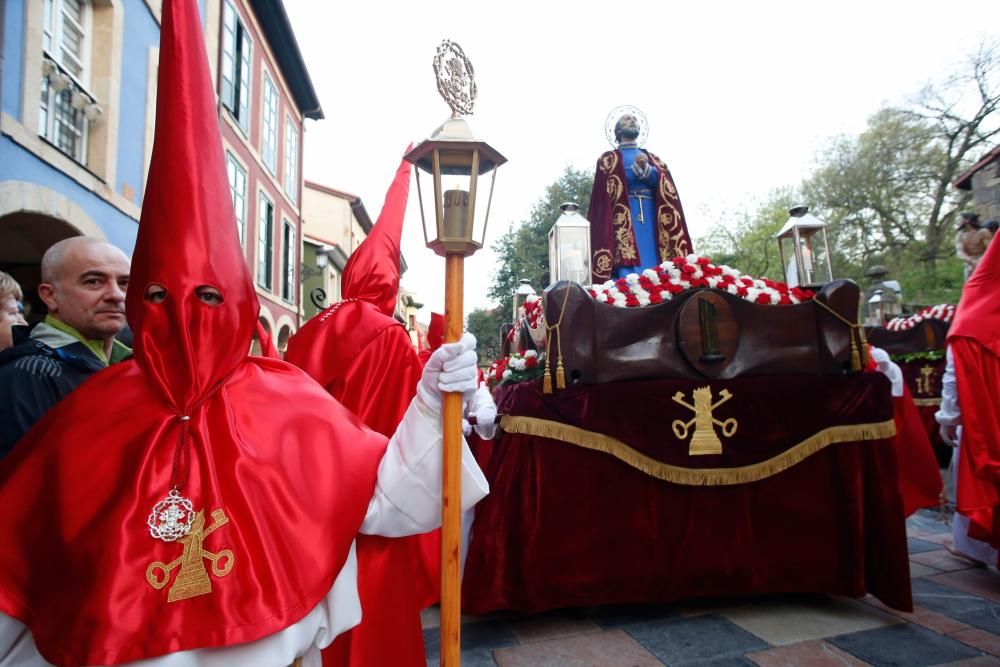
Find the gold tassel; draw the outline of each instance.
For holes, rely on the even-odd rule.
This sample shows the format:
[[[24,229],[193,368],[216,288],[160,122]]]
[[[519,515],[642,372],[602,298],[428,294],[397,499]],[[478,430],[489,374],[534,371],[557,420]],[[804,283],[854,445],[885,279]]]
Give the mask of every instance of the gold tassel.
[[[553,392],[551,376],[549,372],[548,365],[546,365],[545,373],[543,377],[543,394],[552,394]]]
[[[560,358],[557,365],[556,374],[556,387],[559,389],[566,389],[564,368],[563,367],[562,359]]]
[[[851,344],[851,369],[856,372],[862,370],[857,343],[852,331],[850,336]]]
[[[869,351],[867,341],[866,339],[862,337],[861,358],[861,368],[867,368],[869,361]],[[863,336],[863,331],[859,331],[859,336]]]

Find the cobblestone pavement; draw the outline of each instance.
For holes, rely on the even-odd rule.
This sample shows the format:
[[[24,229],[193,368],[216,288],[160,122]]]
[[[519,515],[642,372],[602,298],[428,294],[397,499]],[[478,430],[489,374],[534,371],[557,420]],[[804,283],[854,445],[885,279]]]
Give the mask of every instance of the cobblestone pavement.
[[[1000,665],[1000,573],[954,557],[942,547],[951,530],[934,511],[921,511],[907,521],[915,613],[892,611],[870,596],[859,600],[821,595],[789,595],[691,601],[664,605],[634,605],[571,609],[530,616],[502,614],[462,619],[462,663],[464,667],[591,667],[675,665],[725,667],[740,665],[779,666],[916,666],[945,665],[969,667]],[[428,666],[439,664],[438,610],[423,613]]]

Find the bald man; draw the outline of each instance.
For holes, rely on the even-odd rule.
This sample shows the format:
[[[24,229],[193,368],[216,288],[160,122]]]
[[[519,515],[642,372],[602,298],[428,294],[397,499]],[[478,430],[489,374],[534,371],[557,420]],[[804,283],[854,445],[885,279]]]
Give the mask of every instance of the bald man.
[[[118,248],[105,242],[85,237],[73,237],[56,243],[46,251],[41,264],[42,281],[37,292],[49,311],[46,320],[33,328],[27,341],[0,353],[0,459],[7,455],[25,433],[52,407],[94,373],[129,356],[132,351],[114,338],[125,325],[125,294],[128,284],[130,265],[128,257]]]

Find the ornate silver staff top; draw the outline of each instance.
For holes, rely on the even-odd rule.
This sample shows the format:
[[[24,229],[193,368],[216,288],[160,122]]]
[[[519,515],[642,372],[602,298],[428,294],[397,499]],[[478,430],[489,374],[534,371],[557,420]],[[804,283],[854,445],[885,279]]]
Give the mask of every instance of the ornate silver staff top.
[[[474,78],[474,71],[471,63],[460,46],[456,43],[449,40],[443,40],[439,46],[433,62],[433,68],[436,76],[438,91],[452,110],[452,117],[457,118],[463,115],[472,115],[477,92],[477,88]]]

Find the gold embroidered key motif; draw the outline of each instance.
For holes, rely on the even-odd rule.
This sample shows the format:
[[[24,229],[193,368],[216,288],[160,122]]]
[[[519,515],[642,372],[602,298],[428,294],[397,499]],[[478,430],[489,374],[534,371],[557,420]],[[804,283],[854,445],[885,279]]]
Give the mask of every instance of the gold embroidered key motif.
[[[168,602],[172,602],[211,593],[213,588],[203,559],[211,560],[212,575],[220,578],[226,576],[231,570],[234,564],[234,554],[229,548],[215,553],[204,550],[203,543],[207,536],[230,521],[221,508],[212,512],[213,523],[206,528],[203,509],[198,511],[188,534],[178,540],[183,546],[183,551],[180,557],[167,564],[156,560],[148,566],[146,573],[147,580],[152,587],[158,590],[166,586],[170,579],[170,572],[179,566],[180,570],[168,594]]]
[[[672,422],[672,430],[679,439],[686,439],[693,424],[694,432],[689,447],[689,455],[723,454],[722,444],[715,430],[715,426],[720,426],[724,437],[733,437],[739,424],[735,418],[729,418],[724,421],[716,420],[712,411],[733,397],[727,389],[722,389],[719,393],[720,400],[713,404],[711,388],[707,386],[693,390],[694,405],[685,402],[683,392],[676,392],[672,400],[696,413],[692,419],[686,422],[679,419]]]

